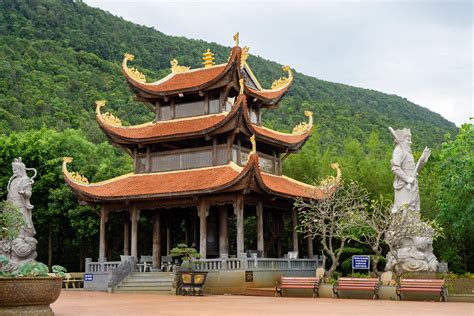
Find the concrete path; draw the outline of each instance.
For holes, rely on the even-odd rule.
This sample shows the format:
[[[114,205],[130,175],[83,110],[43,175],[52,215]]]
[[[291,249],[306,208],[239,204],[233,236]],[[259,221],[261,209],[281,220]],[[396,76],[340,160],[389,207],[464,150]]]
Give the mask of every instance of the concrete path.
[[[157,295],[149,294],[111,294],[100,292],[72,291],[63,291],[57,302],[51,306],[57,316],[78,315],[90,316],[95,315],[105,316],[110,315],[182,315],[186,316],[203,315],[304,315],[322,315],[326,316],[337,315],[375,315],[390,316],[394,315],[433,316],[439,315],[456,316],[474,316],[474,303],[452,303],[400,301],[344,299],[308,298],[290,298],[223,295],[219,296],[191,297]]]

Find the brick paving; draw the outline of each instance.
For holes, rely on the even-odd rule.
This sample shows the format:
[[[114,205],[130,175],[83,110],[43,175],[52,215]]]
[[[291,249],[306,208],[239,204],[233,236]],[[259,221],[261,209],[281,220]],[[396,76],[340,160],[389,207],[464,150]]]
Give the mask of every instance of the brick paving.
[[[353,316],[362,315],[381,315],[385,316],[400,315],[428,316],[445,315],[454,316],[458,315],[467,316],[474,316],[474,304],[472,303],[400,301],[346,299],[266,297],[228,295],[197,297],[188,297],[145,294],[110,294],[102,292],[72,291],[63,291],[57,302],[51,305],[56,316],[79,315],[98,315],[102,316],[113,315],[183,315],[187,316],[202,315],[326,315],[349,315]]]

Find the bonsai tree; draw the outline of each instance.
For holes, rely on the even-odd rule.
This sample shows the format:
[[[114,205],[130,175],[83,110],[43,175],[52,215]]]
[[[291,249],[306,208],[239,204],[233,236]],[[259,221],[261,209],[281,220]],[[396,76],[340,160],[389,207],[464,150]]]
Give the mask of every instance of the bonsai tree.
[[[177,246],[172,249],[171,249],[170,253],[172,257],[176,257],[182,261],[181,266],[183,268],[192,269],[192,263],[193,259],[197,259],[200,258],[200,255],[195,248],[191,247],[189,247],[185,244],[178,244]]]

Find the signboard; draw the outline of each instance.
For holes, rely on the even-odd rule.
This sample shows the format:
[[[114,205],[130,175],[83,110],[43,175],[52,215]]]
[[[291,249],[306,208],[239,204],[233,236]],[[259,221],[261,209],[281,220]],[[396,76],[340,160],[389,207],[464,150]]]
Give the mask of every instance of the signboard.
[[[355,270],[370,270],[370,256],[354,255],[352,257],[352,269]]]
[[[253,282],[253,271],[245,271],[245,276],[246,282]]]
[[[84,274],[84,281],[93,281],[93,274]]]

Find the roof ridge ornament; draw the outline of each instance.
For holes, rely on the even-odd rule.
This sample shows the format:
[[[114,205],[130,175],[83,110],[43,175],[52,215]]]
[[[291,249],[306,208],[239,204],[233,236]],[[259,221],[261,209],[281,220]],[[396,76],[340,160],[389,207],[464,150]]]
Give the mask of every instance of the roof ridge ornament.
[[[273,82],[271,88],[273,90],[279,89],[280,88],[286,85],[293,77],[292,71],[289,65],[286,65],[282,67],[282,70],[288,73],[288,77],[281,77]]]
[[[175,58],[170,61],[171,67],[171,72],[174,73],[181,73],[186,72],[190,70],[190,67],[178,65],[178,60]]]
[[[233,37],[235,44],[235,46],[239,46],[239,32],[238,32],[234,34]]]
[[[114,115],[109,112],[101,113],[100,109],[106,105],[106,101],[104,100],[97,100],[96,103],[96,115],[99,117],[108,124],[113,126],[120,127],[122,126],[122,123],[120,119]]]
[[[204,68],[209,68],[213,66],[215,64],[214,61],[215,58],[213,57],[214,55],[208,47],[207,52],[203,53],[203,58],[202,56]]]
[[[297,125],[293,128],[293,134],[303,134],[311,130],[313,126],[313,112],[307,110],[303,112],[305,116],[308,117],[308,123],[304,122],[302,122]]]
[[[249,56],[249,51],[250,47],[248,46],[244,46],[242,49],[241,54],[240,67],[243,68],[244,68],[245,63]]]
[[[334,163],[330,165],[332,169],[336,170],[336,177],[332,176],[330,176],[320,182],[320,187],[327,188],[331,188],[329,187],[335,186],[341,183],[342,177],[342,173],[338,163]]]
[[[250,141],[252,145],[252,147],[251,154],[255,154],[257,152],[256,149],[256,139],[254,134],[250,137]]]
[[[128,61],[133,61],[135,57],[135,56],[129,53],[125,53],[122,66],[123,68],[128,74],[131,77],[135,80],[141,82],[146,83],[146,78],[144,74],[142,73],[137,69],[133,67],[129,68],[127,64]]]
[[[239,94],[242,95],[244,94],[244,79],[240,79],[239,82],[240,87],[240,91]]]
[[[89,180],[88,179],[77,172],[69,172],[67,168],[67,164],[71,163],[73,160],[73,158],[69,157],[63,157],[63,166],[62,164],[63,174],[65,175],[69,178],[76,182],[83,184],[89,184]]]

